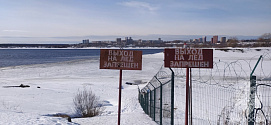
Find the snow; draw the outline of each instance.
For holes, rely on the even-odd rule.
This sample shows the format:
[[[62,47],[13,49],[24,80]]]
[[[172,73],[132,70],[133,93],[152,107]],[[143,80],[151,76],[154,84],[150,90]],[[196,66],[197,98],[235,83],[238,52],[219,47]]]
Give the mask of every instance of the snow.
[[[64,124],[86,125],[84,124],[103,125],[108,125],[117,124],[118,114],[118,94],[119,74],[119,70],[113,70],[99,69],[99,60],[94,59],[90,60],[81,60],[56,63],[7,67],[0,68],[0,86],[14,86],[22,84],[29,85],[31,86],[28,88],[8,88],[0,87],[0,124],[20,125],[41,124],[51,125],[55,124],[59,125]],[[142,88],[147,84],[142,84],[138,86],[134,85],[126,85],[125,82],[133,82],[137,80],[142,80],[143,83],[147,83],[158,71],[163,64],[164,53],[156,53],[158,54],[143,55],[143,67],[141,71],[130,71],[124,70],[122,82],[123,84],[122,95],[121,124],[126,125],[138,125],[142,124],[155,125],[157,124],[147,115],[143,111],[138,101],[138,87]],[[74,115],[73,106],[73,98],[78,90],[79,89],[83,89],[84,87],[91,88],[93,92],[99,97],[101,102],[105,105],[105,109],[100,116],[89,118],[73,118],[71,123],[66,120],[68,119],[57,117],[52,117],[51,114],[61,113],[70,115]],[[249,63],[255,64],[260,55],[264,53],[270,53],[271,48],[262,48],[266,50],[256,51],[253,49],[246,49],[244,53],[233,51],[226,52],[218,50],[214,50],[214,62],[225,62],[227,63],[238,60],[253,60]],[[263,64],[263,67],[268,68],[264,70],[271,70],[269,64]],[[252,67],[247,67],[241,70],[250,71]],[[261,72],[257,70],[254,72],[258,73]]]
[[[231,49],[227,51],[228,52],[217,50],[214,51],[214,67],[212,70],[208,69],[192,69],[193,93],[193,124],[218,124],[218,120],[221,115],[222,111],[225,112],[230,109],[231,111],[230,124],[243,124],[247,121],[243,114],[239,114],[247,111],[248,98],[250,81],[249,77],[260,56],[260,55],[264,55],[260,62],[253,75],[257,75],[257,79],[270,78],[271,74],[271,60],[270,49],[264,49],[259,51],[252,49],[244,49],[243,53],[241,50]],[[175,124],[184,124],[185,97],[185,79],[184,75],[185,71],[179,69],[174,71],[177,73],[182,72],[175,82],[175,103],[174,107],[178,109],[175,110]],[[261,106],[258,99],[255,99],[257,109]],[[265,90],[265,94],[268,95],[268,94]],[[232,109],[228,108],[231,107]]]
[[[119,70],[105,70],[99,69],[99,60],[82,60],[78,61],[71,61],[67,62],[46,64],[5,67],[0,69],[0,86],[14,86],[22,84],[29,85],[31,86],[28,88],[0,88],[0,124],[67,124],[108,124],[117,123],[118,103],[118,94],[119,74]],[[123,71],[123,78],[122,103],[121,124],[136,124],[140,123],[151,124],[156,124],[143,111],[138,102],[137,96],[138,94],[138,87],[134,85],[129,85],[123,84],[128,81],[140,80],[146,82],[152,77],[154,73],[158,71],[156,64],[159,68],[162,64],[162,58],[156,58],[161,56],[161,54],[155,54],[153,55],[145,55],[143,62],[143,71]],[[73,114],[73,98],[78,89],[82,89],[85,87],[90,87],[95,94],[100,97],[100,100],[106,104],[104,112],[101,116],[90,118],[82,118],[72,119],[72,123],[68,123],[65,118],[50,117],[49,115],[58,113]]]

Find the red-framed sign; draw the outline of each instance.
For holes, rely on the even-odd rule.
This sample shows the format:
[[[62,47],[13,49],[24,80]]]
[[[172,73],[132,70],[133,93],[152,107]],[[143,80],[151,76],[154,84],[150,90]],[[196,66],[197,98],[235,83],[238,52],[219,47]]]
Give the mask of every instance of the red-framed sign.
[[[142,70],[142,51],[130,50],[126,50],[108,49],[101,49],[100,52],[100,69],[114,69],[131,70]]]
[[[176,68],[213,68],[213,49],[186,49],[178,48],[175,48],[171,49],[165,49],[164,52],[164,65],[165,67]]]

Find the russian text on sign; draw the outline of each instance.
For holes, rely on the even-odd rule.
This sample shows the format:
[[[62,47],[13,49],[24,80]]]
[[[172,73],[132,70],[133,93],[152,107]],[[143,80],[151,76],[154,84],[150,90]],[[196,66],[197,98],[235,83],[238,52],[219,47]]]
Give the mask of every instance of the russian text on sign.
[[[182,54],[187,55],[192,54],[196,55],[195,54],[201,55],[202,53],[202,49],[181,49],[177,48],[179,49],[175,49],[175,55]]]
[[[165,67],[178,68],[213,68],[213,50],[211,49],[184,49],[177,48],[173,49],[165,49]]]
[[[170,67],[189,67],[194,68],[192,67],[206,68],[210,67],[209,62],[205,61],[197,61],[199,62],[193,61],[194,62],[190,61],[170,61]]]
[[[142,51],[126,50],[113,50],[105,49],[100,51],[100,69],[116,69],[133,70],[141,70],[142,66]]]

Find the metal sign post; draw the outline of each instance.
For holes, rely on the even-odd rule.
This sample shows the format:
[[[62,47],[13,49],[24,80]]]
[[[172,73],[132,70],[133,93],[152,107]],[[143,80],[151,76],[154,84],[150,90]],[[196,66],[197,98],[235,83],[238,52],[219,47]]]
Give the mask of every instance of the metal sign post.
[[[189,68],[186,68],[186,104],[185,108],[186,106],[185,111],[185,125],[188,125],[188,109],[189,105],[188,107],[189,103],[189,97],[188,99],[189,95]]]
[[[164,65],[165,67],[174,68],[186,68],[186,100],[185,119],[185,125],[188,125],[188,115],[189,109],[191,113],[192,111],[192,89],[190,89],[190,86],[193,84],[189,85],[189,69],[194,68],[213,68],[213,49],[194,49],[196,48],[190,49],[174,48],[172,49],[165,49],[164,52]],[[192,116],[190,116],[191,120],[190,119],[190,123],[192,123]],[[192,115],[192,113],[189,114]]]
[[[118,114],[118,125],[120,125],[121,111],[121,98],[122,80],[122,70],[141,70],[142,68],[142,51],[126,50],[120,49],[122,50],[110,49],[101,49],[100,52],[100,69],[118,69],[120,70],[119,79],[119,95]]]
[[[120,73],[119,76],[120,74],[119,79],[119,100],[118,113],[118,125],[120,125],[121,109],[121,95],[122,81],[122,69],[120,69]]]

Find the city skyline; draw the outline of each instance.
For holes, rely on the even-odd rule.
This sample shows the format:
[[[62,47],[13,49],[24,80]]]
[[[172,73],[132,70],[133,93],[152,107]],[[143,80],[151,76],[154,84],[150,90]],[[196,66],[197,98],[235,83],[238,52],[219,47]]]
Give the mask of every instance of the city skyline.
[[[85,1],[63,0],[16,0],[8,1],[0,0],[0,16],[1,20],[0,35],[0,43],[41,42],[51,42],[80,41],[83,39],[93,39],[90,37],[107,37],[113,39],[120,37],[131,36],[135,38],[138,36],[157,36],[161,35],[168,36],[172,39],[176,36],[211,36],[215,35],[224,36],[254,36],[258,36],[270,32],[271,26],[271,1],[267,0],[242,0],[216,1],[210,0],[204,1],[196,0],[190,1],[178,0],[161,1],[163,0],[125,1],[112,1],[108,0],[100,1]],[[161,36],[159,36],[163,39],[168,39]]]

